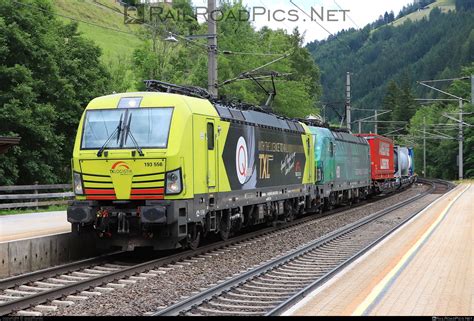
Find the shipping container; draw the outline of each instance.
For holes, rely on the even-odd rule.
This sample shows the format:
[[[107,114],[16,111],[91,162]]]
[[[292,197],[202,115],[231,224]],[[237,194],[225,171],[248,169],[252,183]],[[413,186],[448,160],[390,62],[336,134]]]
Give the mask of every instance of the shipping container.
[[[394,158],[393,141],[386,137],[374,134],[356,134],[356,136],[362,137],[366,139],[370,146],[371,170],[371,177],[374,181],[390,179],[394,178],[394,171],[395,173],[394,164]]]
[[[395,171],[395,176],[396,178],[407,177],[411,176],[410,170],[412,169],[412,158],[410,157],[409,150],[407,147],[396,146],[394,147]]]
[[[411,176],[415,175],[415,163],[414,148],[412,147],[408,147],[409,156],[411,160],[411,165],[409,171],[409,176]]]

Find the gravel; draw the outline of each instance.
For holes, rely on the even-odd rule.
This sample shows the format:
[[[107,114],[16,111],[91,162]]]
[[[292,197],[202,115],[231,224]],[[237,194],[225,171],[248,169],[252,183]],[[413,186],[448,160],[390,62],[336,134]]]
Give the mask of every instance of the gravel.
[[[262,300],[260,296],[255,302],[250,298],[254,295],[249,291],[255,291],[255,285],[260,293],[266,293],[266,295],[273,296],[277,293],[298,291],[289,288],[288,280],[281,278],[283,273],[286,277],[290,276],[302,283],[296,286],[300,290],[339,265],[376,240],[416,212],[426,207],[438,197],[430,195],[415,204],[411,204],[374,220],[367,224],[340,237],[328,242],[323,246],[302,255],[297,258],[270,271],[262,274],[227,292],[223,293],[188,311],[185,315],[203,315],[207,316],[226,315],[245,315],[250,312],[259,315],[263,315],[279,304],[270,303],[266,300]],[[312,276],[302,275],[300,270],[296,269],[291,265],[295,262],[306,267],[313,269]],[[236,301],[232,295],[237,292],[245,294],[252,304]],[[275,291],[273,281],[281,283],[277,286],[278,291]],[[288,298],[292,295],[288,294],[284,298]],[[297,284],[290,283],[293,287]]]
[[[115,291],[90,298],[68,307],[59,307],[57,311],[45,313],[45,315],[117,315],[137,316],[156,311],[161,307],[165,307],[181,299],[218,283],[225,279],[254,267],[305,244],[341,227],[421,193],[430,187],[423,185],[415,185],[400,193],[374,203],[368,204],[336,214],[320,218],[304,224],[299,225],[228,248],[224,251],[220,250],[216,251],[218,254],[181,267],[170,265],[173,269],[159,275]],[[424,202],[420,201],[416,203],[431,203],[434,197]]]

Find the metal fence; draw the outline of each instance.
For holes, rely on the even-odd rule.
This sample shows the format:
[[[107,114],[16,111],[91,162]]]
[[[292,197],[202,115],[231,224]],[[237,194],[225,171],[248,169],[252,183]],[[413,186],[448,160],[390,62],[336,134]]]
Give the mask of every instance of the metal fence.
[[[0,209],[30,208],[31,207],[37,208],[42,206],[59,205],[64,205],[75,195],[71,191],[72,187],[71,184],[40,185],[35,184],[32,185],[0,186]]]

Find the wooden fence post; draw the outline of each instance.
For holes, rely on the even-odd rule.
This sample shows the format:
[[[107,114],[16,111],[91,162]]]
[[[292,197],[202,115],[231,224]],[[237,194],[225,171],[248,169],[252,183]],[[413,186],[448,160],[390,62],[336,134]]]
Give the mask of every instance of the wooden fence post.
[[[38,198],[36,198],[35,201],[36,205],[35,209],[37,210],[39,209],[38,204]],[[38,194],[38,189],[35,189],[34,192],[34,194]],[[34,185],[38,185],[38,181],[36,181],[35,180]]]

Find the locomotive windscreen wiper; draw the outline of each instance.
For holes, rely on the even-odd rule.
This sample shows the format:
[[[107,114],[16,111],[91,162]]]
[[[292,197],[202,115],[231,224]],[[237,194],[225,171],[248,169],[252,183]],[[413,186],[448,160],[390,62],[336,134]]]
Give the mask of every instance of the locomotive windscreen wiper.
[[[117,135],[117,143],[118,143],[121,131],[122,131],[122,125],[123,121],[122,120],[123,116],[123,112],[120,117],[120,120],[118,125],[112,133],[107,139],[106,141],[99,150],[97,154],[98,157],[101,157],[103,152],[105,149],[107,145],[114,136],[116,133]]]
[[[144,154],[141,148],[138,144],[131,131],[130,127],[131,121],[133,115],[131,112],[128,120],[127,125],[124,132],[125,139],[124,143],[124,147],[127,143],[127,139],[129,135],[136,148],[140,156],[144,156]]]

